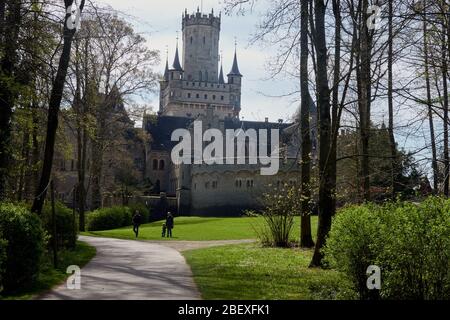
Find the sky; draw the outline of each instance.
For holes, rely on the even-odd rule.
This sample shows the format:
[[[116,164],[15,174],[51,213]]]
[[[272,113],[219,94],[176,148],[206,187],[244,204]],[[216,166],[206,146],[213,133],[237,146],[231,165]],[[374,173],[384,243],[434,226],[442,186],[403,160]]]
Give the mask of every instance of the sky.
[[[250,39],[256,28],[267,5],[262,2],[253,11],[241,16],[229,16],[224,14],[223,5],[220,0],[131,0],[127,1],[119,0],[97,0],[97,3],[107,5],[127,15],[131,23],[135,26],[135,30],[145,36],[151,49],[160,51],[161,57],[161,62],[156,71],[163,73],[166,57],[166,47],[169,51],[169,65],[173,62],[176,44],[177,30],[180,34],[180,50],[182,50],[181,33],[182,14],[186,8],[190,14],[203,5],[203,13],[210,13],[213,8],[216,15],[222,11],[222,24],[220,46],[223,53],[223,63],[225,75],[231,70],[234,48],[235,36],[238,44],[237,48],[239,67],[244,77],[242,91],[242,109],[241,116],[246,120],[253,120],[264,121],[265,117],[274,122],[280,119],[287,120],[294,114],[298,107],[291,97],[278,97],[294,90],[296,84],[290,80],[280,79],[267,81],[268,75],[266,68],[267,62],[275,53],[275,48],[264,48],[260,45],[250,45]],[[159,107],[159,98],[156,94],[151,101],[145,101],[141,103],[153,106],[155,112]]]

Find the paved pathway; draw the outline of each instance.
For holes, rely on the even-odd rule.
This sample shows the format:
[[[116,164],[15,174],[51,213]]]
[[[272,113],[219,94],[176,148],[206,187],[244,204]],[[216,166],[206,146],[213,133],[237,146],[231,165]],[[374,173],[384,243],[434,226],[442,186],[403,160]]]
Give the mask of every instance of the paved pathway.
[[[149,300],[191,300],[200,299],[200,294],[193,280],[192,273],[183,256],[175,249],[155,243],[136,241],[79,236],[79,240],[86,242],[97,248],[97,255],[81,270],[81,290],[68,290],[65,283],[38,298],[52,300]]]

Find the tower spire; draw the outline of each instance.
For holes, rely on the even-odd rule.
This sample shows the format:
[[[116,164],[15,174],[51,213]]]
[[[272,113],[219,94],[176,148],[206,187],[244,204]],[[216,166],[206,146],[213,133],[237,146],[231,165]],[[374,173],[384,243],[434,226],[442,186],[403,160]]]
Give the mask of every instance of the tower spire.
[[[238,65],[237,56],[237,41],[235,38],[235,50],[233,64],[231,72],[227,75],[230,76],[238,76],[242,77],[242,73],[241,75]]]
[[[177,31],[177,36],[176,51],[173,66],[174,70],[179,71],[183,71],[183,70],[180,63],[178,48],[178,33]]]
[[[221,63],[219,77],[219,84],[223,84],[225,83],[223,69],[223,62],[222,51],[221,53],[220,59]]]
[[[167,81],[169,80],[169,71],[168,54],[168,46],[166,46],[166,63],[164,75],[164,80]]]

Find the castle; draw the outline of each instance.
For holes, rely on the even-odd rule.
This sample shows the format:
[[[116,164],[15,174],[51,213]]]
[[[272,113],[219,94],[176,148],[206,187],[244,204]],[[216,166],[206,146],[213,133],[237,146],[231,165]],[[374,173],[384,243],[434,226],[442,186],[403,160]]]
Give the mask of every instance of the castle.
[[[272,188],[285,184],[296,184],[299,177],[298,152],[299,140],[298,123],[288,124],[281,121],[270,123],[267,118],[265,122],[243,121],[239,119],[242,106],[241,97],[244,76],[240,72],[237,53],[235,49],[232,67],[225,80],[222,63],[219,67],[219,45],[221,26],[221,16],[215,16],[213,11],[209,14],[203,14],[198,10],[193,14],[184,13],[182,19],[182,37],[183,43],[182,60],[180,60],[178,44],[172,66],[166,60],[166,67],[160,85],[160,103],[157,115],[144,115],[143,128],[150,138],[150,142],[146,150],[146,178],[150,180],[157,190],[175,198],[178,214],[213,215],[229,215],[238,214],[247,209],[256,209],[261,207],[261,196]],[[181,128],[192,130],[194,121],[201,121],[204,129],[217,129],[223,132],[230,129],[239,131],[268,129],[278,129],[281,133],[282,146],[280,154],[280,170],[276,176],[261,176],[260,166],[254,164],[226,165],[187,164],[175,165],[171,159],[171,152],[176,143],[171,140],[171,136],[174,131]]]

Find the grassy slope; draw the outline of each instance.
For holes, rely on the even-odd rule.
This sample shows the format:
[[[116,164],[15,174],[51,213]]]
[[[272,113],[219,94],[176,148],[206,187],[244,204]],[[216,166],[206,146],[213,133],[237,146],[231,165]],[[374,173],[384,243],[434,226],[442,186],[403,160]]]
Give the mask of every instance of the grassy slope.
[[[58,269],[54,269],[49,259],[44,263],[41,270],[37,281],[33,287],[2,298],[0,295],[0,299],[11,300],[24,300],[31,299],[36,295],[44,292],[61,283],[67,279],[69,275],[66,272],[67,267],[71,265],[77,265],[82,267],[88,263],[96,254],[96,249],[88,244],[79,241],[75,250],[71,251],[67,250],[59,253],[58,260]]]
[[[175,227],[173,231],[174,240],[188,240],[192,241],[219,240],[228,240],[251,239],[256,238],[255,227],[257,230],[262,223],[262,218],[212,218],[190,217],[177,217],[175,220]],[[84,235],[106,237],[125,239],[134,239],[134,234],[131,227],[127,227],[118,229],[105,231],[89,232],[83,233]],[[141,226],[139,240],[161,240],[161,229],[163,222],[159,221]],[[298,239],[299,235],[300,219],[296,217],[293,233],[293,239]],[[314,234],[317,227],[317,217],[312,217],[312,229]]]
[[[331,270],[309,269],[307,265],[311,262],[312,251],[308,250],[267,248],[263,248],[253,245],[243,245],[220,247],[188,251],[184,254],[193,271],[194,277],[204,299],[210,300],[217,299],[242,300],[287,300],[353,298],[353,294],[349,288],[348,282],[344,281],[341,275]]]

